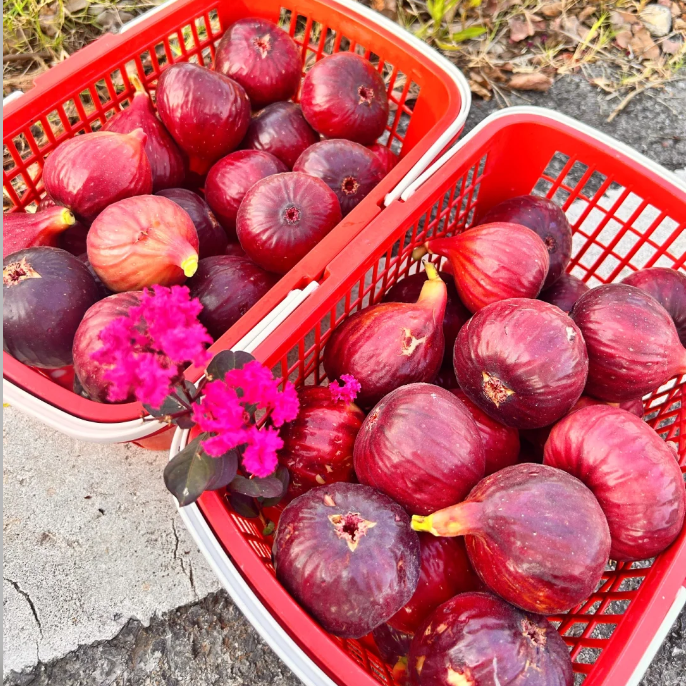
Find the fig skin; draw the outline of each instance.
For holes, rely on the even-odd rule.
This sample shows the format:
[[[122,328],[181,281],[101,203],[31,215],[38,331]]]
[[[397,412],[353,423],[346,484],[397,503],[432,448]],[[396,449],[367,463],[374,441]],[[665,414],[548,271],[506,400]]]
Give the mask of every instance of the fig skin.
[[[419,629],[412,642],[408,663],[413,686],[493,686],[498,684],[536,686],[572,686],[574,682],[573,668],[567,646],[552,624],[543,617],[521,611],[489,593],[481,592],[461,593],[436,609]]]
[[[667,548],[678,536],[683,525],[686,507],[686,493],[680,468],[670,447],[649,425],[625,410],[603,405],[593,405],[579,410],[560,421],[552,430],[544,450],[544,464],[559,468],[580,479],[594,493],[608,521],[612,542],[610,557],[623,562],[653,558]]]
[[[355,441],[354,454],[355,472],[360,482],[373,487],[391,497],[410,513],[427,514],[462,500],[485,474],[485,455],[481,437],[474,421],[465,406],[448,391],[428,383],[415,383],[400,387],[385,396],[373,409],[365,420]]]
[[[335,195],[322,180],[301,173],[289,172],[266,177],[252,186],[241,203],[236,220],[236,232],[242,247],[251,260],[268,271],[284,275],[312,250],[341,220],[340,206]]]
[[[356,401],[363,408],[372,407],[390,392],[406,384],[432,381],[440,369],[444,351],[443,320],[447,299],[446,287],[431,263],[426,263],[428,278],[416,303],[382,303],[368,307],[348,317],[333,332],[324,350],[323,365],[329,380],[336,380],[344,374],[352,374],[362,386]]]
[[[377,647],[380,656],[383,661],[392,666],[392,676],[395,682],[401,686],[407,686],[410,684],[409,675],[407,668],[407,661],[413,634],[402,632],[397,630],[385,623],[372,630],[372,636]]]
[[[399,156],[395,153],[387,146],[379,143],[374,143],[366,147],[375,154],[382,164],[387,175],[397,164],[400,160]]]
[[[620,402],[650,393],[675,375],[686,372],[686,350],[680,343],[675,325],[668,312],[651,296],[641,289],[623,284],[608,284],[592,289],[578,300],[570,315],[582,332],[588,352],[589,370],[586,393],[599,399],[611,402]]]
[[[541,290],[548,271],[549,259],[546,246],[537,234],[524,226],[508,223],[493,223],[475,227],[461,234],[447,238],[438,238],[427,241],[417,254],[425,251],[447,257],[450,262],[460,300],[473,313],[494,302],[512,298],[536,298]]]
[[[21,250],[3,259],[3,349],[24,364],[44,368],[57,368],[73,364],[72,345],[78,326],[87,310],[101,298],[101,292],[95,280],[84,264],[71,254],[58,248],[43,246]]]
[[[587,284],[575,277],[569,274],[564,274],[549,287],[544,289],[539,295],[539,299],[549,303],[558,307],[563,311],[569,314],[577,301],[583,294],[590,290]]]
[[[246,18],[236,22],[229,27],[217,46],[215,61],[215,70],[239,83],[245,90],[254,109],[260,109],[274,102],[288,100],[296,94],[300,84],[302,65],[298,46],[288,34],[274,23],[258,18]]]
[[[282,512],[275,535],[273,555],[277,578],[291,595],[315,618],[326,631],[343,638],[360,638],[387,620],[411,599],[419,579],[420,553],[418,536],[411,530],[408,516],[403,508],[384,495],[363,484],[333,483],[313,489],[292,501]]]
[[[244,89],[236,82],[222,74],[191,63],[177,63],[164,70],[159,78],[156,95],[156,101],[160,117],[166,128],[183,152],[189,157],[189,171],[200,176],[205,175],[213,163],[238,147],[246,132],[250,121],[250,102]]]
[[[686,275],[676,269],[660,268],[650,268],[637,271],[622,280],[623,284],[640,288],[656,299],[665,309],[674,321],[681,342],[686,348]]]
[[[315,130],[330,139],[348,139],[365,145],[374,143],[384,132],[388,120],[389,108],[388,98],[383,78],[369,62],[355,53],[339,52],[324,58],[315,64],[305,76],[300,97],[302,110],[306,119]]]
[[[385,176],[384,168],[378,157],[365,147],[352,141],[340,139],[332,139],[316,143],[305,150],[297,160],[293,167],[295,172],[302,172],[321,179],[328,185],[338,198],[343,216],[349,214]]]
[[[184,159],[178,147],[157,117],[149,96],[136,75],[127,76],[134,87],[135,91],[129,107],[115,114],[105,125],[103,130],[126,134],[138,129],[143,130],[147,136],[144,147],[152,172],[152,189],[154,193],[163,189],[179,187],[183,182],[185,176]]]
[[[76,222],[58,235],[57,240],[57,247],[63,249],[77,257],[87,252],[87,238],[89,227],[78,221]]]
[[[485,455],[485,477],[503,468],[517,463],[520,450],[519,430],[504,425],[494,420],[485,413],[467,397],[460,388],[452,388],[451,393],[462,402],[469,412],[475,423],[483,443]]]
[[[291,102],[276,102],[267,106],[253,117],[245,137],[242,143],[242,148],[262,151],[272,154],[284,163],[288,170],[292,170],[296,161],[303,151],[320,140],[320,136],[309,125],[302,114],[300,106]]]
[[[444,356],[444,361],[432,383],[441,387],[447,390],[451,390],[458,388],[459,386],[456,379],[454,369],[452,363],[452,351],[448,351],[447,346]]]
[[[74,215],[66,208],[55,206],[34,213],[16,212],[3,215],[3,259],[9,255],[25,248],[43,246],[49,246],[56,247],[59,235],[75,223]]]
[[[484,224],[496,222],[508,222],[522,225],[534,231],[543,241],[548,251],[550,266],[543,288],[545,289],[553,285],[564,273],[571,259],[572,245],[572,230],[564,212],[559,206],[549,199],[530,195],[524,195],[505,200],[493,208],[480,220],[480,224]]]
[[[567,414],[581,396],[586,382],[589,363],[583,337],[572,319],[555,306],[537,300],[523,299],[508,299],[485,307],[465,324],[458,335],[453,358],[456,375],[460,388],[481,410],[500,423],[520,429],[533,429],[549,425]]]
[[[46,160],[43,172],[43,181],[47,192],[54,202],[70,209],[78,220],[89,224],[108,206],[123,199],[152,193],[152,172],[144,147],[147,137],[140,128],[129,134],[123,134],[105,131],[83,134],[62,143]]]
[[[329,388],[317,386],[305,386],[297,390],[300,407],[297,419],[284,425],[279,434],[284,444],[278,453],[279,463],[288,468],[290,479],[287,495],[287,502],[320,485],[337,482],[350,482],[354,481],[353,460],[353,447],[365,415],[357,405],[333,400]]]
[[[472,566],[485,584],[496,594],[525,611],[543,614],[556,614],[568,611],[586,599],[595,589],[602,576],[610,552],[610,534],[606,518],[595,496],[581,481],[561,470],[546,465],[530,464],[516,464],[484,478],[471,492],[465,501],[426,517],[413,515],[412,528],[442,536],[466,536],[466,546]]]

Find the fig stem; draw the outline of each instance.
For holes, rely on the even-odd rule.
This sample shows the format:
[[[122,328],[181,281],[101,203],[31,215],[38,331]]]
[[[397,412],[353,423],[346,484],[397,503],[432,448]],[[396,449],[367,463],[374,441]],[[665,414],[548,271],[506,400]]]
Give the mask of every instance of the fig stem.
[[[428,280],[435,281],[442,281],[438,272],[434,264],[428,261],[423,264],[424,265]]]
[[[61,214],[61,220],[64,225],[69,226],[73,225],[75,222],[75,217],[71,211],[65,208]]]
[[[461,536],[474,533],[479,529],[478,524],[480,516],[481,503],[466,501],[443,509],[426,516],[412,515],[411,528],[416,531],[427,532],[438,537],[450,537]]]
[[[131,74],[126,76],[128,76],[129,80],[133,86],[135,91],[134,96],[139,94],[143,94],[147,97],[148,95],[140,79],[137,74]]]
[[[412,260],[417,261],[421,260],[428,252],[427,248],[423,245],[415,248],[412,252]]]
[[[197,269],[198,265],[198,256],[194,254],[188,257],[182,261],[180,265],[186,277],[192,277],[195,273]]]

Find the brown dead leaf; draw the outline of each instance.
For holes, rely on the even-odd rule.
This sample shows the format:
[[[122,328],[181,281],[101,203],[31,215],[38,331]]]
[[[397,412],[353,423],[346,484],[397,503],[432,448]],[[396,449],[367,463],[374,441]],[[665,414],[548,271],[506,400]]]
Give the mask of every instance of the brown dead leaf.
[[[538,73],[520,74],[515,74],[510,80],[508,84],[509,88],[517,90],[546,92],[553,84],[553,79],[539,71]]]
[[[671,2],[670,7],[671,13],[673,17],[679,17],[681,14],[681,9],[678,3],[676,2]]]
[[[684,19],[678,18],[674,20],[674,29],[678,31],[686,31],[686,20]]]
[[[583,22],[597,11],[597,8],[591,5],[581,11],[578,16],[578,21]]]
[[[682,41],[676,37],[674,38],[666,39],[661,42],[660,46],[663,52],[670,55],[675,55],[679,52],[683,45]]]
[[[470,79],[469,84],[471,92],[481,97],[485,100],[490,100],[492,96],[491,91],[474,81]]]
[[[623,30],[618,32],[615,36],[615,41],[618,46],[622,49],[626,50],[633,36],[631,30]]]
[[[395,20],[397,17],[397,0],[372,0],[372,8],[377,11]]]
[[[507,78],[501,69],[492,65],[486,65],[481,69],[486,78],[492,82],[501,83],[506,82]]]
[[[562,12],[564,8],[564,2],[547,2],[540,10],[543,15],[547,17],[552,18],[559,16]]]
[[[534,36],[535,30],[531,22],[519,18],[513,17],[508,20],[510,31],[510,39],[514,42],[519,42],[530,36]]]
[[[629,46],[637,58],[643,60],[657,60],[660,56],[660,49],[654,42],[650,34],[646,28],[642,27],[634,31],[634,35],[629,42]]]

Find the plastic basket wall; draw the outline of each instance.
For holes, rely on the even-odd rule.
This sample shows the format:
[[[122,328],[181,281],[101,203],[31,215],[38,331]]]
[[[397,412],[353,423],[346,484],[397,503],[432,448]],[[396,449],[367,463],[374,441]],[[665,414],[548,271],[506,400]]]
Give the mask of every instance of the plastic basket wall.
[[[44,192],[41,178],[44,159],[64,140],[85,132],[99,130],[108,119],[128,104],[133,93],[127,74],[137,73],[149,92],[154,93],[159,73],[169,64],[188,61],[209,66],[214,58],[215,46],[226,28],[240,18],[258,16],[280,23],[300,46],[304,71],[321,58],[336,51],[353,51],[372,61],[386,81],[392,111],[384,138],[387,145],[402,155],[401,163],[320,244],[222,337],[220,347],[230,347],[243,337],[292,290],[320,277],[326,264],[382,210],[384,196],[391,191],[467,109],[456,80],[429,57],[368,16],[342,2],[326,0],[179,0],[135,22],[121,35],[108,34],[36,79],[36,87],[6,107],[4,118],[3,178],[5,211],[35,207]],[[44,400],[85,419],[110,423],[136,419],[143,411],[138,402],[114,406],[94,403],[68,391],[42,372],[28,368],[4,353],[5,377]]]
[[[430,236],[457,234],[478,220],[479,215],[504,198],[531,192],[551,198],[563,206],[574,228],[574,251],[570,271],[593,286],[622,278],[632,270],[653,266],[683,268],[686,244],[686,193],[663,180],[657,167],[644,167],[597,138],[541,114],[519,114],[497,117],[469,135],[452,158],[406,203],[396,203],[358,237],[358,241],[329,264],[323,285],[256,350],[256,356],[283,377],[299,384],[318,384],[326,379],[321,364],[322,352],[333,327],[368,303],[375,302],[399,279],[418,268],[410,259],[411,250]],[[672,547],[654,561],[610,564],[597,591],[587,601],[566,615],[551,618],[570,647],[578,684],[620,686],[627,683],[686,576],[686,530]],[[271,561],[271,539],[262,536],[261,527],[233,512],[221,491],[204,494],[199,504],[211,528],[266,607],[303,649],[337,683],[355,686],[393,683],[388,667],[381,661],[371,640],[342,640],[326,635],[277,583]],[[648,422],[663,438],[676,444],[682,469],[686,470],[686,409],[683,402],[685,378],[675,378],[643,400]]]

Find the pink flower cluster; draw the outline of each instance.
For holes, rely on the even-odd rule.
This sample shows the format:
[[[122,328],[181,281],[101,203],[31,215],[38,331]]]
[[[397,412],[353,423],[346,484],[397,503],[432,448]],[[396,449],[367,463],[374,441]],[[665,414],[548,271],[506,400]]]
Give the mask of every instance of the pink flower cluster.
[[[299,401],[294,387],[288,381],[283,391],[278,390],[279,381],[273,378],[271,371],[255,360],[238,369],[229,371],[223,380],[212,381],[206,385],[204,397],[195,405],[192,417],[201,430],[215,434],[201,444],[209,455],[217,457],[240,445],[244,445],[243,464],[247,471],[259,477],[264,477],[273,473],[278,463],[276,452],[284,445],[275,428],[296,418],[299,408]],[[266,410],[274,426],[269,426],[258,429],[252,422],[251,413],[257,410]]]
[[[197,318],[202,306],[197,299],[191,298],[187,287],[175,286],[168,288],[155,285],[141,293],[139,305],[130,308],[127,316],[119,317],[106,326],[100,334],[101,348],[92,354],[93,360],[109,367],[103,378],[111,383],[108,389],[108,400],[115,402],[126,400],[132,396],[142,402],[158,409],[175,384],[180,380],[183,365],[190,362],[199,366],[204,365],[212,358],[204,346],[212,343],[212,339]]]
[[[356,399],[357,395],[361,389],[361,385],[351,374],[343,374],[340,378],[343,383],[342,387],[337,381],[331,382],[328,387],[331,393],[332,399],[335,401],[342,401],[346,403],[352,403]]]

